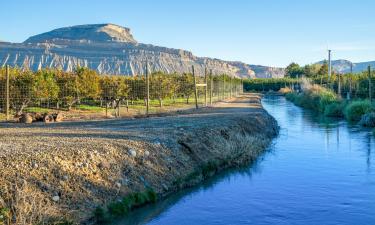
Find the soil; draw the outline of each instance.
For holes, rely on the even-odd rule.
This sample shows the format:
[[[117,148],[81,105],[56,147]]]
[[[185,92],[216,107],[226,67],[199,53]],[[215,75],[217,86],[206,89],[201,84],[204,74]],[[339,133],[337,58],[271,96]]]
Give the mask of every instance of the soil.
[[[259,95],[245,94],[237,98],[218,103],[211,107],[146,118],[117,119],[46,124],[42,123],[26,124],[4,123],[0,125],[0,208],[9,208],[12,215],[12,224],[35,224],[64,218],[68,218],[78,223],[88,223],[96,206],[104,206],[132,192],[139,192],[152,187],[161,197],[179,189],[196,184],[205,178],[201,177],[192,180],[184,179],[208,162],[226,162],[226,166],[231,166],[248,161],[252,161],[264,151],[278,131],[277,122],[262,108]]]

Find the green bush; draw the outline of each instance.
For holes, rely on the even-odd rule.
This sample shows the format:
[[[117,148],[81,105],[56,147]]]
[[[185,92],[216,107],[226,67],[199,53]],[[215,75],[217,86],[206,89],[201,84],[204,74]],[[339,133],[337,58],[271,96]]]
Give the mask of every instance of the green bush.
[[[348,104],[345,109],[344,112],[346,119],[350,121],[360,121],[363,115],[371,111],[373,107],[372,106],[371,102],[367,100],[357,100],[359,101],[354,101]]]
[[[324,111],[324,115],[330,117],[343,117],[344,115],[344,109],[346,105],[346,103],[344,102],[341,103],[335,102],[326,106]]]

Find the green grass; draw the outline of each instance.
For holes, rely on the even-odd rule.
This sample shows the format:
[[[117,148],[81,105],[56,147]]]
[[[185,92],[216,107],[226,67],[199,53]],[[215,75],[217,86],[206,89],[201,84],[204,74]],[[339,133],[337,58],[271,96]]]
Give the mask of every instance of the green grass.
[[[325,113],[327,107],[332,107],[336,106],[341,103],[340,99],[336,96],[336,94],[329,90],[322,88],[317,88],[315,89],[300,93],[293,92],[286,94],[286,98],[291,101],[295,103],[296,105],[316,111],[316,112]]]
[[[80,104],[81,105],[77,105],[73,107],[73,108],[77,110],[88,111],[97,112],[101,112],[105,109],[99,106],[95,106]]]
[[[363,115],[372,111],[373,109],[373,107],[370,101],[366,100],[358,100],[350,103],[346,106],[344,111],[345,117],[348,120],[353,122],[357,122],[360,121]]]
[[[286,95],[287,99],[292,102],[299,106],[313,110],[326,116],[333,117],[345,117],[348,121],[353,122],[360,122],[364,115],[367,115],[367,120],[362,121],[360,124],[364,126],[374,126],[375,122],[374,124],[371,116],[372,116],[375,110],[374,105],[368,100],[356,100],[349,102],[342,100],[336,96],[333,92],[327,89],[319,87],[314,87],[313,90],[309,90],[302,93],[297,93],[293,92]]]
[[[40,113],[47,113],[51,111],[51,109],[39,107],[28,107],[23,111],[27,112]]]
[[[94,217],[96,224],[110,224],[117,218],[121,217],[125,215],[133,209],[137,208],[149,203],[155,203],[158,199],[157,193],[152,190],[153,189],[149,189],[143,192],[132,193],[123,198],[121,201],[114,202],[109,204],[106,209],[99,207],[94,211]]]

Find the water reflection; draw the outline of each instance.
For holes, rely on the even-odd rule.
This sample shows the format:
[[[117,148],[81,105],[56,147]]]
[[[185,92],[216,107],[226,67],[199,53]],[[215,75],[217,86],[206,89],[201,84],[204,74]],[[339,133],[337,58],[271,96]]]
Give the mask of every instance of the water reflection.
[[[371,131],[341,120],[319,116],[310,111],[301,109],[288,102],[284,98],[267,96],[263,100],[263,104],[267,111],[277,119],[281,128],[279,136],[266,154],[253,165],[238,169],[226,171],[198,187],[180,192],[154,205],[135,211],[118,224],[146,224],[153,225],[160,224],[165,225],[180,224],[216,225],[233,224],[299,224],[308,225],[323,224],[328,225],[375,224],[375,176],[371,173],[374,156],[374,138]]]

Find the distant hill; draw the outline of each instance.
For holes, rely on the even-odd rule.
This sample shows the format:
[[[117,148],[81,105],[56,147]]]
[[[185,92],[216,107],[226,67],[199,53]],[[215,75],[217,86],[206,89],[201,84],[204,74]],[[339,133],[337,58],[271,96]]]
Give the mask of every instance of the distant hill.
[[[353,63],[350,61],[340,59],[342,60],[336,60],[332,61],[332,64],[333,70],[339,73],[349,73],[351,70],[351,64],[353,64],[353,72],[359,72],[366,71],[368,66],[370,65],[373,68],[375,68],[375,61],[363,62]],[[320,64],[321,64],[325,61],[321,61],[317,63]]]
[[[24,43],[14,43],[0,42],[0,67],[6,65],[16,66],[36,70],[47,67],[54,68],[58,68],[67,71],[71,71],[80,66],[84,67],[88,67],[97,71],[101,74],[133,75],[145,74],[146,62],[147,62],[151,71],[160,71],[168,73],[182,73],[191,71],[192,64],[195,66],[195,71],[202,76],[206,68],[213,71],[214,74],[226,74],[237,77],[252,78],[258,77],[263,78],[284,76],[284,69],[271,67],[247,64],[242,62],[227,61],[211,58],[194,56],[191,52],[185,50],[162,47],[146,44],[138,43],[133,37],[129,28],[124,27],[113,24],[91,24],[60,28],[48,32],[30,37]]]

